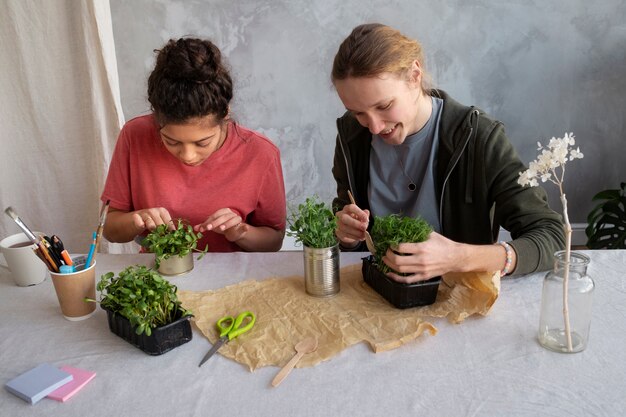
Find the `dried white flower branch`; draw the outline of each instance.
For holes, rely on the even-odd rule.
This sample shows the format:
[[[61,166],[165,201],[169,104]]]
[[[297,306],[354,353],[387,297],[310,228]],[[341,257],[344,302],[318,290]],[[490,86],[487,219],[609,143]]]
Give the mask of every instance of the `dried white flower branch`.
[[[584,155],[580,152],[580,148],[573,148],[575,144],[575,139],[573,133],[565,133],[563,138],[552,138],[546,148],[538,141],[538,151],[541,151],[536,160],[529,163],[529,168],[525,171],[519,173],[518,183],[523,186],[538,186],[538,178],[543,182],[549,181],[558,186],[563,209],[564,226],[566,241],[565,253],[566,265],[563,286],[563,310],[568,350],[572,352],[572,345],[569,316],[568,301],[568,289],[569,267],[571,248],[571,237],[572,231],[568,216],[567,201],[563,187],[565,171],[565,164],[576,159],[582,159]]]

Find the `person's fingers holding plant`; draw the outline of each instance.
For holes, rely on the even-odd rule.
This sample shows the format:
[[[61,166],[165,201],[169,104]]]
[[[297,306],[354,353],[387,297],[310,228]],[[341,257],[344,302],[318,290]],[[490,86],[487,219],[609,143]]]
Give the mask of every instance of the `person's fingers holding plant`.
[[[241,238],[249,229],[249,225],[243,223],[243,219],[237,211],[229,208],[222,208],[212,214],[201,224],[194,226],[194,230],[202,232],[207,231],[212,231],[216,233],[223,234],[229,241],[233,242]]]
[[[389,248],[383,258],[383,262],[396,272],[388,272],[387,276],[399,282],[408,283],[412,283],[429,279],[436,276],[440,276],[456,269],[460,258],[456,255],[459,244],[450,240],[435,232],[431,232],[427,240],[420,243],[400,243],[395,247]]]
[[[132,213],[132,217],[134,226],[141,231],[146,230],[152,231],[158,226],[162,224],[169,224],[169,228],[173,230],[174,226],[168,210],[162,207],[152,208],[138,210]]]

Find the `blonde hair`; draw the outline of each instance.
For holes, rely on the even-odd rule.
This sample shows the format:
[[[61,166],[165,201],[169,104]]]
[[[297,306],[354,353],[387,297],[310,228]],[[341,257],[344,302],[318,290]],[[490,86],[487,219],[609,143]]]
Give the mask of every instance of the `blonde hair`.
[[[430,79],[424,68],[424,59],[421,44],[417,41],[407,37],[397,30],[385,25],[377,23],[359,25],[354,28],[350,35],[342,42],[334,59],[331,76],[332,82],[352,77],[375,77],[385,73],[392,73],[399,76],[404,76],[412,66],[416,59],[420,64],[422,76],[421,89],[426,92],[430,91]]]

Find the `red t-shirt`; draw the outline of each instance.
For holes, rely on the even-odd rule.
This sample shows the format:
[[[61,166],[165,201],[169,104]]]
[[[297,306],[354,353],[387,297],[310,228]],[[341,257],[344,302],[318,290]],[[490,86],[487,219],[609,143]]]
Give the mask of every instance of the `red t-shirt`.
[[[201,223],[219,208],[229,208],[237,211],[248,224],[255,226],[266,226],[283,231],[286,221],[286,203],[279,149],[266,137],[233,123],[229,125],[227,138],[221,147],[199,166],[187,166],[166,150],[160,138],[152,114],[135,118],[127,122],[120,133],[112,159],[101,201],[111,200],[110,207],[125,211],[132,211],[146,208],[165,207],[173,218],[184,218],[194,225]],[[197,248],[202,249],[207,245],[210,252],[229,252],[242,250],[239,246],[228,241],[223,235],[213,232],[205,232]]]

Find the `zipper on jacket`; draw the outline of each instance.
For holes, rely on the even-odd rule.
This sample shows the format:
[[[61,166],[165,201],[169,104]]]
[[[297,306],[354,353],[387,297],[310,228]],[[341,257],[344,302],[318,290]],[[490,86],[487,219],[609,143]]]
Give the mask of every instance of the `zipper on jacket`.
[[[351,193],[355,195],[352,183],[351,177],[351,173],[343,143],[342,137],[340,131],[341,131],[340,126],[340,119],[338,119],[336,123],[337,125],[337,135],[345,165],[348,182],[348,186]],[[342,250],[351,251],[363,251],[365,243],[364,241],[359,242],[354,248],[345,248],[339,240],[339,246]]]
[[[441,233],[444,234],[443,209],[443,201],[445,193],[446,186],[451,174],[458,163],[460,159],[468,145],[474,131],[474,126],[470,123],[470,130],[463,146],[452,166],[447,173],[442,186],[442,190],[440,198],[439,213],[439,222],[441,226]],[[476,123],[476,127],[478,123],[479,111],[475,109],[470,112],[477,116]]]
[[[345,165],[348,182],[349,189],[353,196],[354,195],[355,195],[351,179],[351,174],[350,169],[345,151],[342,137],[340,131],[340,120],[337,120],[337,133],[341,150]]]

